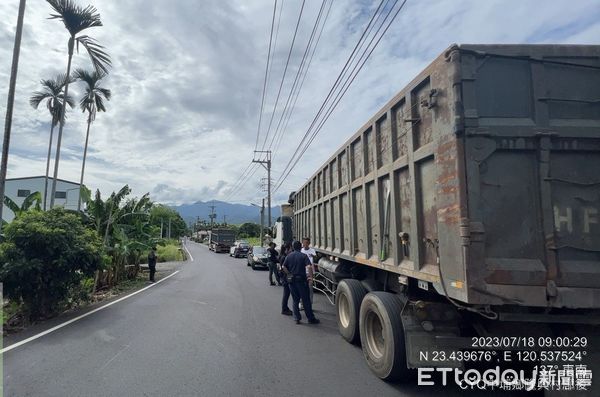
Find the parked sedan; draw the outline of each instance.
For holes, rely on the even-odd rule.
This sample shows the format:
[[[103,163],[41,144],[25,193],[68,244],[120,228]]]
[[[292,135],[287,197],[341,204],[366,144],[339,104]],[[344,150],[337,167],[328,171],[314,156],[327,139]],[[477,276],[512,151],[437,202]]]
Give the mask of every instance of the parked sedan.
[[[247,265],[252,267],[253,270],[255,270],[259,267],[268,268],[268,254],[266,248],[259,246],[253,246],[247,257]]]
[[[248,255],[250,249],[250,245],[245,241],[236,241],[232,247],[231,246],[229,255],[237,258],[240,257],[244,257]]]

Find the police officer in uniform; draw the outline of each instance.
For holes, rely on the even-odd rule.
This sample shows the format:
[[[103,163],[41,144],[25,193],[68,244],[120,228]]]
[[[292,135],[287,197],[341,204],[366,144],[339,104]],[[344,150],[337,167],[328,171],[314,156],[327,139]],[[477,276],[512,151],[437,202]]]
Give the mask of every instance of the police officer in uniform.
[[[155,281],[156,265],[158,257],[156,252],[156,248],[154,245],[148,255],[149,281],[152,283],[156,282]]]
[[[299,307],[300,300],[302,301],[306,315],[310,324],[318,324],[320,321],[314,316],[310,299],[308,285],[308,278],[311,278],[313,273],[312,269],[312,265],[307,255],[301,253],[302,245],[299,241],[294,241],[292,248],[294,251],[287,255],[283,264],[283,269],[288,277],[289,286],[293,301],[293,316],[297,324],[300,324],[301,318]],[[307,276],[308,269],[308,277]]]
[[[289,308],[288,304],[289,298],[291,294],[288,282],[287,281],[286,273],[283,270],[283,264],[288,254],[292,252],[291,244],[287,243],[281,247],[281,253],[279,257],[279,262],[278,266],[279,278],[282,284],[283,288],[283,295],[281,305],[282,309],[281,314],[286,315],[292,315],[293,313]]]

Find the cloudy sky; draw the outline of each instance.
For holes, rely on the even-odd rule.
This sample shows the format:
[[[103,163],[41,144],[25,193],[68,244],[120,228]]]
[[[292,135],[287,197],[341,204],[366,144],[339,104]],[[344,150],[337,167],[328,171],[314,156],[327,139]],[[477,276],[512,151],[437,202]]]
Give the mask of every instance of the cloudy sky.
[[[98,7],[104,26],[87,31],[103,45],[112,56],[113,68],[104,85],[114,93],[106,113],[99,114],[92,127],[85,184],[106,194],[128,183],[138,196],[149,191],[153,200],[173,204],[220,199],[244,203],[260,201],[263,170],[255,171],[242,187],[232,192],[232,187],[252,159],[255,146],[274,0],[80,0]],[[453,43],[564,43],[597,44],[600,38],[600,3],[596,0],[409,0],[306,154],[275,194],[275,202],[285,199],[290,191],[297,188],[352,134],[438,54]],[[47,19],[51,11],[45,0],[28,0],[18,75],[8,177],[44,175],[50,125],[46,108],[35,110],[28,105],[29,96],[39,88],[39,81],[66,70],[67,33],[60,21]],[[279,177],[380,1],[356,0],[326,0],[325,10],[330,10],[297,102],[286,129],[282,131],[282,143],[273,158],[273,180]],[[267,90],[259,148],[264,138],[277,95],[302,2],[298,0],[279,0],[276,21],[280,21]],[[59,178],[78,181],[85,134],[85,118],[79,109],[71,111],[65,126]],[[4,121],[18,0],[0,1],[0,113]],[[321,0],[306,0],[273,125],[277,124],[321,5]],[[83,52],[74,57],[74,67],[91,67]],[[82,86],[74,85],[72,89],[76,97],[82,94]]]

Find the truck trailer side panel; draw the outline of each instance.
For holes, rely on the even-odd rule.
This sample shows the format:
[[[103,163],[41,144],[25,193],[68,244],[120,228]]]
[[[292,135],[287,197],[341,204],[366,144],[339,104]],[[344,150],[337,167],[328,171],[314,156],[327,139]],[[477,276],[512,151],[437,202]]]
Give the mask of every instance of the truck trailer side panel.
[[[319,253],[430,283],[439,292],[467,304],[490,305],[510,304],[543,307],[600,308],[600,59],[600,46],[512,45],[491,46],[465,45],[450,47],[356,133],[296,192],[294,222],[296,237],[311,236]]]

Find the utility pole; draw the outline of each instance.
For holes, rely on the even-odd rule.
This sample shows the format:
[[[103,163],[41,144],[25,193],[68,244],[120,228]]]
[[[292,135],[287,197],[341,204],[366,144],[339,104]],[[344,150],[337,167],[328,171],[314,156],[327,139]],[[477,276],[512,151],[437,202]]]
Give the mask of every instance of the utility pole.
[[[163,218],[161,218],[161,223],[160,236],[161,240],[163,237]]]
[[[213,205],[209,206],[211,209],[211,213],[209,216],[210,220],[210,224],[211,230],[213,229],[214,221],[217,215],[218,214],[214,213],[214,210],[216,206],[215,207],[214,202],[213,200]]]
[[[266,158],[263,160],[257,160],[253,159],[252,162],[261,164],[267,171],[267,197],[268,219],[268,225],[269,229],[272,225],[271,210],[271,151],[270,150],[266,151],[254,151],[254,153],[266,153]],[[263,207],[264,209],[264,202]]]
[[[168,231],[168,239],[171,239],[171,219],[169,216]]]
[[[263,246],[263,242],[264,240],[263,236],[264,232],[264,212],[265,200],[263,197],[262,202],[262,203],[260,215],[261,220],[260,239],[260,246]]]

